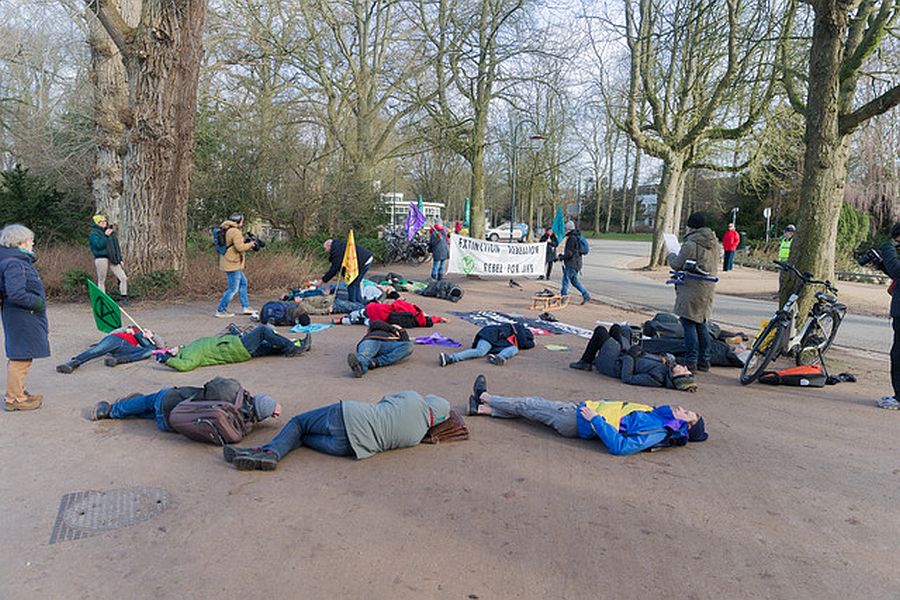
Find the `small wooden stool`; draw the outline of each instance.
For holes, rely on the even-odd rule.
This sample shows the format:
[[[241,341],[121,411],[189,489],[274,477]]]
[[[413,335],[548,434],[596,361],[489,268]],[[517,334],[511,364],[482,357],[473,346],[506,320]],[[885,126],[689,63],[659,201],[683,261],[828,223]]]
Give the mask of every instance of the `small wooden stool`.
[[[560,309],[568,306],[569,297],[556,294],[552,296],[540,296],[536,295],[532,297],[531,310],[537,310],[548,311],[552,309]]]

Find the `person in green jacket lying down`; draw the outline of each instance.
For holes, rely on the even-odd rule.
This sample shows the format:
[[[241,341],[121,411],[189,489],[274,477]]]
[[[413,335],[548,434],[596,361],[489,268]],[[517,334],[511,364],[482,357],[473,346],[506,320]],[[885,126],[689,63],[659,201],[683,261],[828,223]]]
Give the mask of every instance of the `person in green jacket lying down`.
[[[299,340],[292,340],[280,335],[267,325],[260,325],[249,332],[238,335],[227,335],[200,338],[186,345],[155,352],[157,361],[182,372],[205,366],[219,365],[243,362],[257,357],[276,354],[292,357],[309,350],[311,346],[311,333]]]

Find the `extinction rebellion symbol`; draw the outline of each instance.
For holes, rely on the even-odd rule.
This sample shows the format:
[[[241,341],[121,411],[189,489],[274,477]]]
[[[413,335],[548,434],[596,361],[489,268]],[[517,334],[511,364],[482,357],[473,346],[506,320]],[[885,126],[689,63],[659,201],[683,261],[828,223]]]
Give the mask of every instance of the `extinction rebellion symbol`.
[[[117,305],[112,300],[107,297],[101,296],[97,296],[94,301],[93,306],[93,310],[96,317],[105,325],[111,329],[115,329],[121,326],[121,315]]]
[[[475,261],[470,255],[462,256],[462,269],[463,273],[467,275],[472,273],[475,269],[476,265]]]

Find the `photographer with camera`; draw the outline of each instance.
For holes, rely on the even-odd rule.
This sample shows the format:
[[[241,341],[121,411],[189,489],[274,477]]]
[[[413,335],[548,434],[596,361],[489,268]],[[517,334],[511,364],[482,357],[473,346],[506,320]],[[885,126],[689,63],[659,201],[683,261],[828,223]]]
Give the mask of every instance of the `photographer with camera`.
[[[239,213],[233,213],[220,225],[224,238],[225,252],[219,256],[219,269],[227,274],[228,287],[221,299],[215,317],[226,318],[234,317],[233,313],[227,312],[228,305],[235,295],[239,294],[243,314],[247,315],[255,313],[249,305],[247,290],[248,282],[244,272],[245,266],[245,252],[252,250],[257,250],[263,246],[262,242],[251,235],[245,237],[241,229],[245,218]]]
[[[898,258],[898,247],[900,247],[900,222],[893,224],[890,233],[891,239],[877,250],[871,249],[857,261],[861,266],[872,265],[879,268],[893,280],[887,292],[892,296],[890,314],[892,320],[893,336],[893,342],[890,355],[891,363],[891,380],[893,391],[893,396],[886,396],[877,402],[882,409],[900,410],[900,292],[897,288],[897,283],[900,278],[900,258]]]

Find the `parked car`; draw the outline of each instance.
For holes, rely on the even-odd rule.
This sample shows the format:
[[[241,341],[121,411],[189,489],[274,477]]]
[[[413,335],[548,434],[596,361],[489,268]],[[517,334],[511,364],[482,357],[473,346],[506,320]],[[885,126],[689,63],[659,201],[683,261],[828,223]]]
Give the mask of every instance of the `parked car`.
[[[508,241],[510,237],[510,222],[504,222],[498,226],[487,230],[485,235],[486,239],[496,242],[499,241]],[[526,238],[528,229],[526,224],[518,223],[513,228],[512,237],[514,241],[522,242]]]

